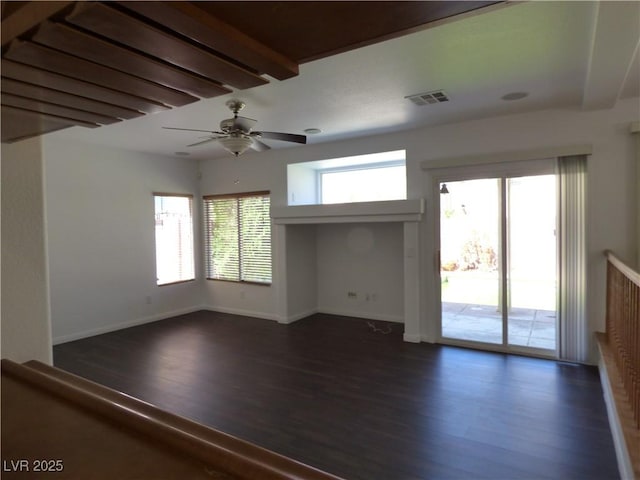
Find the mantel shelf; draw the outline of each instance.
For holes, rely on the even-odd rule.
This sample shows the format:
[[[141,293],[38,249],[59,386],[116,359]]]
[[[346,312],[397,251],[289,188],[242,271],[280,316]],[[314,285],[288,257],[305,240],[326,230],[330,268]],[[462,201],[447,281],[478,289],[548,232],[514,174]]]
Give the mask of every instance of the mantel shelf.
[[[366,202],[342,204],[314,205],[303,205],[279,207],[272,207],[271,213],[275,224],[317,224],[340,223],[387,222],[415,222],[420,221],[424,212],[424,199],[417,199],[386,201]]]

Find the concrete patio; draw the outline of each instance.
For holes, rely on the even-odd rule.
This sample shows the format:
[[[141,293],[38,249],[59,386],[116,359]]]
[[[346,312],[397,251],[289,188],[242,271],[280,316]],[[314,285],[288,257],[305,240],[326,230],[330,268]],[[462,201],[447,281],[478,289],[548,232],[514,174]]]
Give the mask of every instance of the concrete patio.
[[[496,306],[447,302],[442,302],[442,336],[448,338],[477,341],[498,344],[502,344],[502,320],[501,315]],[[551,350],[556,350],[556,311],[521,308],[511,308],[509,313],[508,334],[509,344]]]

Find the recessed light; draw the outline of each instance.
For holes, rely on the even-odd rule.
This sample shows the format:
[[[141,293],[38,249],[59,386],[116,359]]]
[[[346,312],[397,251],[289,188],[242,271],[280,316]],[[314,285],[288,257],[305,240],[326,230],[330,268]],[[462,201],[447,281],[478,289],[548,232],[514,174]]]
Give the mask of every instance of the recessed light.
[[[311,135],[317,134],[321,133],[321,129],[317,128],[308,128],[304,130],[304,133]]]
[[[500,98],[506,101],[510,101],[519,100],[527,97],[530,94],[527,92],[513,92],[506,94]]]
[[[189,156],[190,154],[190,152],[180,151],[176,152],[174,152],[175,155],[180,156]]]

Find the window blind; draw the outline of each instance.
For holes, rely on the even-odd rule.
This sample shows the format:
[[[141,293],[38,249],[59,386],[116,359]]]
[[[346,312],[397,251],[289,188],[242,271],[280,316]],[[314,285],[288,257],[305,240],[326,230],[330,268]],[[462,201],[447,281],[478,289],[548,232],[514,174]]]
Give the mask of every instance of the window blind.
[[[558,157],[559,187],[559,203],[560,273],[559,298],[560,336],[560,358],[564,360],[587,363],[589,354],[589,337],[587,303],[586,193],[587,171],[587,155],[575,155],[577,156]]]
[[[235,195],[204,196],[206,275],[210,279],[270,284],[272,279],[270,199],[269,192],[253,192]]]

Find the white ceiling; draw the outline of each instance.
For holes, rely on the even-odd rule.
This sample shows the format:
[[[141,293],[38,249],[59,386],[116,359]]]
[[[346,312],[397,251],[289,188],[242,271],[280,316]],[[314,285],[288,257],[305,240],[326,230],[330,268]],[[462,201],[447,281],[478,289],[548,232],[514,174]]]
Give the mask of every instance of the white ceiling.
[[[163,126],[217,130],[219,122],[231,115],[224,103],[231,98],[239,98],[248,104],[241,114],[259,120],[256,130],[302,133],[305,128],[320,128],[323,133],[308,137],[309,144],[485,117],[553,108],[586,109],[612,108],[619,98],[640,97],[640,2],[587,2],[535,1],[508,4],[399,38],[301,65],[299,76],[285,81],[272,80],[270,84],[199,102],[168,111],[93,129],[75,127],[46,135],[50,137],[165,155],[188,151],[192,159],[213,158],[230,155],[214,142],[189,148],[185,145],[202,140],[201,133],[163,130]],[[409,95],[443,89],[451,97],[449,102],[417,107],[404,97]],[[500,97],[511,92],[528,92],[528,97],[515,101],[504,101]],[[265,140],[273,149],[298,145]],[[260,155],[252,151],[244,155]]]

